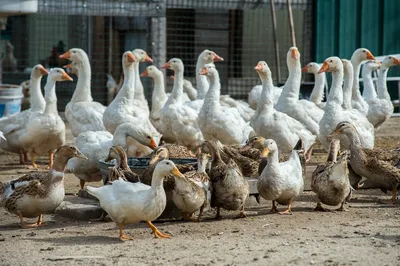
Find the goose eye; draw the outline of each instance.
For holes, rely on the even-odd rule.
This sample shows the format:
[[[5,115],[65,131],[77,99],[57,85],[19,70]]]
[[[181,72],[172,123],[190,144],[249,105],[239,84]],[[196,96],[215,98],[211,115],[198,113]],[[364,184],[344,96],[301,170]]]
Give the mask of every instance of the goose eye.
[[[151,137],[149,136],[145,137],[148,139],[151,139]]]
[[[366,53],[366,50],[363,50],[363,53]]]
[[[168,165],[171,163],[167,162],[165,163]]]
[[[328,61],[331,63],[333,63],[333,60]]]

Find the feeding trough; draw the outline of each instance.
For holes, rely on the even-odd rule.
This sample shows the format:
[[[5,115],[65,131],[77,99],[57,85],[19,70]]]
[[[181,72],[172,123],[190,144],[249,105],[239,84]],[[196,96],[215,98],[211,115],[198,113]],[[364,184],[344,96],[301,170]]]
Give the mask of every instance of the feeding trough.
[[[21,107],[22,97],[23,99],[22,87],[18,85],[1,84],[0,87],[0,117],[6,117],[15,114],[19,113],[21,111]]]

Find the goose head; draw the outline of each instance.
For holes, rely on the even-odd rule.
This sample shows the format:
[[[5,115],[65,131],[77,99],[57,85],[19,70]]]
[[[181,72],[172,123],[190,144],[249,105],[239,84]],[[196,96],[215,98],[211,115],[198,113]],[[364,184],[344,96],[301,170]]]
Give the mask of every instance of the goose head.
[[[160,75],[162,75],[162,73],[158,68],[153,65],[151,65],[147,67],[141,74],[142,77],[149,77],[154,78]]]
[[[208,64],[205,64],[203,68],[201,70],[199,74],[201,75],[214,76],[218,74],[218,73],[216,69],[214,64],[212,63]]]
[[[122,61],[123,67],[128,67],[132,65],[133,63],[137,61],[135,57],[131,51],[126,51],[122,56]]]
[[[157,178],[157,176],[162,178],[170,174],[171,174],[178,177],[183,177],[185,176],[181,173],[173,162],[169,160],[163,160],[156,165],[154,172],[153,179],[155,175]]]
[[[117,146],[112,146],[109,150],[108,156],[103,160],[106,162],[108,162],[114,159],[119,160],[120,158],[119,151],[118,153]]]
[[[61,68],[55,68],[51,69],[48,75],[48,78],[54,81],[73,81],[73,79]]]
[[[88,160],[88,159],[76,146],[72,145],[64,145],[60,147],[55,151],[54,155],[56,158],[61,156],[65,158],[69,159],[74,157],[86,160]]]
[[[371,72],[373,71],[377,71],[381,66],[381,62],[376,60],[369,60],[371,61],[367,61],[363,66],[363,71]]]
[[[136,49],[132,51],[132,52],[138,63],[139,62],[144,62],[153,63],[153,61],[151,57],[150,58],[147,52],[141,49]]]
[[[389,55],[388,57],[387,55],[381,63],[381,68],[384,70],[396,65],[400,65],[400,60],[397,58],[393,56]]]
[[[256,70],[260,77],[264,77],[271,78],[271,73],[270,69],[268,65],[265,61],[259,61],[257,65],[256,65],[254,69]]]
[[[168,148],[160,146],[162,147],[157,147],[154,151],[151,160],[149,162],[150,165],[155,163],[156,162],[161,159],[169,159],[169,153]]]
[[[201,53],[199,57],[203,60],[204,64],[207,64],[215,62],[224,61],[224,59],[216,54],[216,53],[207,49]]]
[[[273,154],[278,151],[278,149],[277,145],[275,141],[271,139],[266,139],[264,142],[264,147],[262,153],[262,157],[269,157]]]
[[[318,72],[318,74],[325,72],[335,72],[340,70],[343,69],[343,64],[340,58],[336,57],[333,56],[326,59]]]
[[[68,64],[63,66],[63,68],[67,69],[68,73],[70,74],[74,74],[78,76],[79,72],[79,64],[76,63],[76,62],[72,62]]]
[[[343,121],[339,123],[338,124],[333,132],[329,135],[328,139],[332,139],[342,134],[347,135],[357,132],[356,129],[352,123],[347,121]]]
[[[178,70],[182,71],[184,70],[184,66],[182,60],[178,58],[172,58],[165,64],[160,68],[170,69],[176,72]]]
[[[49,74],[49,72],[40,64],[38,64],[34,66],[31,73],[31,78],[35,78],[37,79],[45,75]]]
[[[368,49],[364,48],[360,48],[356,50],[355,50],[351,58],[352,63],[353,62],[360,63],[366,60],[375,60],[375,58],[371,52]]]
[[[261,136],[255,136],[251,138],[250,138],[246,144],[245,146],[244,146],[239,150],[244,151],[251,149],[251,148],[260,150],[261,152],[264,148],[264,143],[266,139]]]
[[[125,123],[121,124],[116,128],[114,135],[114,136],[118,135],[122,133],[125,137],[131,137],[137,141],[141,144],[146,146],[152,149],[156,149],[157,145],[154,139],[145,128],[140,127],[132,123],[128,122]]]
[[[291,47],[288,52],[287,55],[287,62],[288,66],[300,64],[300,54],[297,47]]]
[[[85,51],[79,48],[72,48],[65,53],[59,56],[61,58],[67,59],[74,62],[80,62],[84,60],[87,60],[88,62],[88,57]]]
[[[302,72],[311,73],[315,75],[317,75],[319,70],[320,70],[321,66],[317,63],[315,62],[311,62],[309,63],[305,66],[302,68]]]

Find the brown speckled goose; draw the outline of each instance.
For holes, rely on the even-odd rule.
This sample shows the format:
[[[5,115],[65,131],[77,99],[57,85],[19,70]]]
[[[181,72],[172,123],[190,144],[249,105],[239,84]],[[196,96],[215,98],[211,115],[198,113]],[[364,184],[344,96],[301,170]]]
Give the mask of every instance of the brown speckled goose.
[[[133,183],[140,182],[140,177],[129,168],[127,160],[127,156],[123,148],[119,145],[116,146],[113,146],[110,148],[108,156],[105,160],[107,162],[112,160],[115,159],[117,160],[117,164],[113,167],[109,167],[109,173],[107,177],[103,178],[103,183],[106,184],[109,182],[113,182],[119,178],[121,178],[125,181]]]
[[[211,168],[209,172],[209,175],[211,183],[211,207],[216,207],[217,209],[216,219],[221,219],[220,210],[221,207],[228,210],[236,210],[241,209],[238,218],[246,217],[244,210],[245,202],[249,193],[249,186],[247,181],[232,158],[227,165],[221,158],[217,143],[213,141],[205,141],[201,146],[202,153],[209,153],[212,157]]]
[[[339,123],[331,135],[333,137],[344,134],[350,141],[350,152],[351,150],[350,162],[351,166],[355,173],[368,179],[379,185],[383,189],[392,191],[392,203],[395,204],[396,202],[397,187],[400,183],[400,169],[386,161],[382,160],[381,156],[384,157],[378,150],[372,149],[373,150],[362,148],[359,137],[354,126],[349,122],[345,121]]]
[[[318,200],[317,207],[313,210],[320,211],[327,211],[322,207],[321,203],[332,206],[341,205],[338,211],[344,211],[343,207],[346,200],[350,200],[352,188],[348,177],[347,158],[349,156],[349,152],[347,151],[341,154],[339,158],[337,158],[337,154],[340,148],[340,139],[333,139],[330,144],[328,155],[327,162],[318,165],[312,175],[312,182],[311,187],[313,192],[317,194]]]
[[[22,228],[30,228],[42,225],[42,214],[53,212],[60,205],[64,198],[64,172],[67,161],[73,157],[88,159],[74,146],[68,145],[64,145],[55,152],[55,158],[50,172],[31,172],[19,178],[4,184],[0,184],[0,204],[6,208],[9,212],[19,216]],[[24,217],[31,218],[38,217],[37,223],[32,224],[26,224],[23,219]]]
[[[191,153],[189,149],[188,150],[185,146],[174,144],[165,144],[161,146],[158,146],[152,153],[152,158],[150,162],[150,164],[154,163],[160,159],[164,159],[183,158],[195,158],[195,156]]]

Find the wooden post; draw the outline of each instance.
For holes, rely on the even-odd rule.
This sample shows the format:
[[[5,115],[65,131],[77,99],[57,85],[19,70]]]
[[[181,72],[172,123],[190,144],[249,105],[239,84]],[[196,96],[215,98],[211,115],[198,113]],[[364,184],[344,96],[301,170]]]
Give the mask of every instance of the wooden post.
[[[278,40],[276,34],[277,29],[276,26],[276,15],[275,11],[274,0],[270,0],[271,13],[272,17],[273,30],[273,34],[275,49],[275,54],[277,79],[278,85],[281,79],[280,66],[279,49],[279,45]]]
[[[108,22],[109,20],[108,27],[108,63],[107,61],[108,65],[107,70],[110,75],[112,74],[112,70],[113,48],[113,30],[112,25],[113,17],[111,16],[109,16]]]
[[[290,0],[286,0],[287,4],[288,13],[289,17],[289,21],[291,37],[292,41],[292,46],[296,46],[295,32],[293,22],[293,18],[291,6]]]

